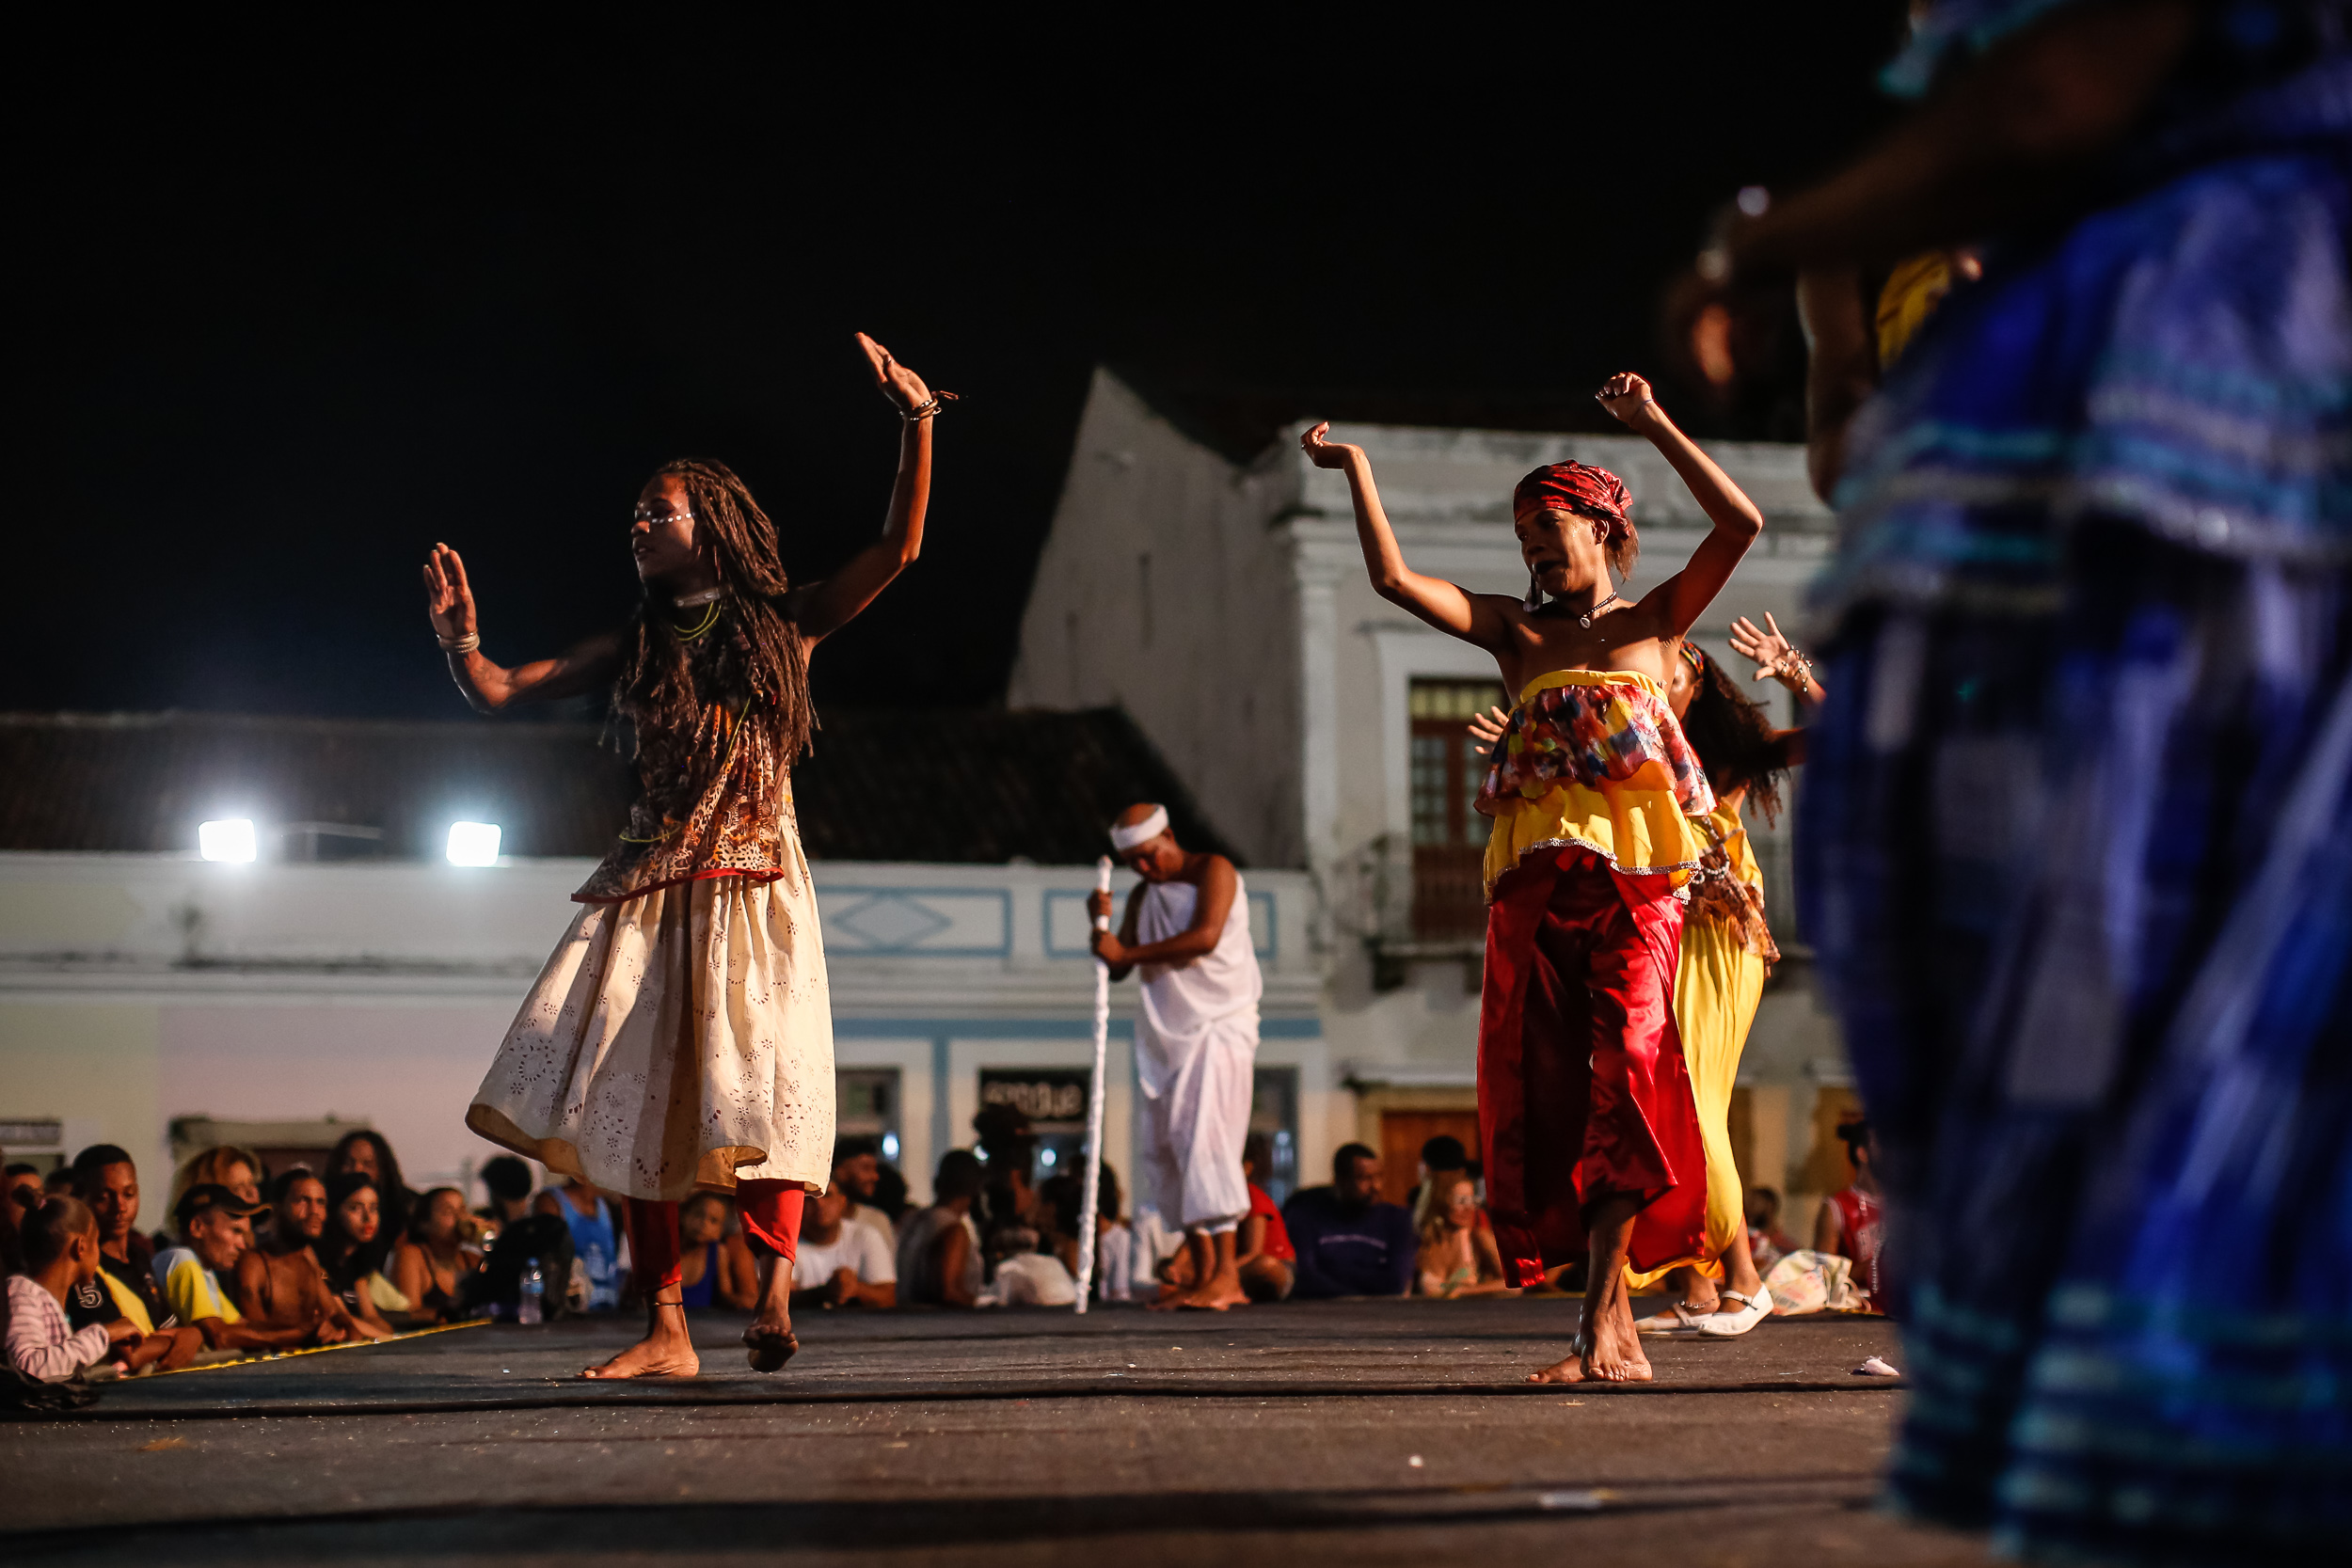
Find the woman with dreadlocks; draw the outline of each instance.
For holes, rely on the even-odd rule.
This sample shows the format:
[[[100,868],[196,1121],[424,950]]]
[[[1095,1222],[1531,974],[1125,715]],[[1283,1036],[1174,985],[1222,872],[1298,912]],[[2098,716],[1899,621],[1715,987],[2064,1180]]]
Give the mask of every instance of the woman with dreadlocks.
[[[793,586],[779,562],[775,528],[737,475],[714,461],[668,463],[642,489],[628,536],[645,599],[629,625],[558,657],[503,669],[485,657],[464,566],[455,550],[437,545],[423,571],[431,620],[459,688],[480,712],[610,687],[615,710],[633,729],[640,794],[617,846],[573,897],[583,907],[518,1013],[466,1118],[476,1132],[626,1200],[635,1273],[651,1318],[644,1339],[583,1375],[603,1379],[698,1372],[682,1304],[677,1204],[697,1189],[732,1191],[760,1272],[759,1307],[744,1337],[755,1370],[776,1370],[797,1349],[787,1306],[803,1196],[828,1180],[835,1129],[829,995],[815,900],[794,816],[789,774],[813,729],[806,669],[816,644],[861,612],[919,553],[939,396],[871,339],[858,335],[879,388],[902,417],[898,469],[882,537],[824,581]]]
[[[1750,1254],[1741,1181],[1730,1147],[1727,1117],[1740,1057],[1771,967],[1780,958],[1763,915],[1762,875],[1740,816],[1751,803],[1772,822],[1781,810],[1780,781],[1788,768],[1803,761],[1804,731],[1774,729],[1762,706],[1743,694],[1726,672],[1694,644],[1682,641],[1668,686],[1668,702],[1714,791],[1714,808],[1691,819],[1703,844],[1699,866],[1690,880],[1673,995],[1673,1012],[1706,1152],[1704,1236],[1685,1256],[1625,1269],[1628,1291],[1641,1291],[1675,1274],[1683,1277],[1683,1298],[1669,1310],[1636,1322],[1643,1333],[1721,1336],[1742,1335],[1769,1315],[1772,1304]],[[1503,735],[1508,717],[1497,710],[1470,721],[1470,732],[1488,752]],[[1773,627],[1772,640],[1793,664],[1803,664]],[[1747,651],[1740,628],[1754,629],[1743,617],[1733,632],[1734,647]],[[1782,674],[1777,657],[1759,674]]]

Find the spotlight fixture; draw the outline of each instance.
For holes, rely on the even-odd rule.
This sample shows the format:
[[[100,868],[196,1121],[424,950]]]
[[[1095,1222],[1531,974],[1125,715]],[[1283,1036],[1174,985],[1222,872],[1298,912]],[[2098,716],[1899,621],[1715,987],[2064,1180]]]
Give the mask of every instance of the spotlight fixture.
[[[495,865],[499,860],[501,831],[497,824],[458,820],[450,826],[445,855],[451,863],[469,866]]]
[[[199,827],[199,847],[201,858],[208,862],[250,863],[257,859],[257,837],[254,824],[250,819],[236,818],[201,822]]]

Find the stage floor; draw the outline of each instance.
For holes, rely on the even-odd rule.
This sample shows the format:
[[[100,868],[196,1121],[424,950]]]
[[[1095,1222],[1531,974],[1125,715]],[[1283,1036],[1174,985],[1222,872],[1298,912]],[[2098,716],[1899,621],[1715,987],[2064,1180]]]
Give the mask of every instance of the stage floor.
[[[13,1563],[624,1562],[640,1560],[913,1562],[1423,1562],[1475,1554],[1661,1555],[1680,1564],[1982,1563],[1978,1543],[1892,1522],[1869,1507],[1902,1398],[1898,1384],[1852,1375],[1867,1354],[1901,1361],[1893,1328],[1877,1320],[1774,1320],[1738,1341],[1649,1341],[1659,1381],[1644,1386],[1535,1387],[1516,1380],[1564,1352],[1576,1305],[1546,1300],[1318,1303],[1179,1316],[1140,1311],[802,1315],[803,1354],[772,1378],[743,1367],[737,1315],[697,1320],[707,1376],[695,1380],[589,1386],[572,1375],[633,1337],[619,1321],[463,1329],[405,1342],[113,1385],[80,1417],[0,1425],[0,1553]]]

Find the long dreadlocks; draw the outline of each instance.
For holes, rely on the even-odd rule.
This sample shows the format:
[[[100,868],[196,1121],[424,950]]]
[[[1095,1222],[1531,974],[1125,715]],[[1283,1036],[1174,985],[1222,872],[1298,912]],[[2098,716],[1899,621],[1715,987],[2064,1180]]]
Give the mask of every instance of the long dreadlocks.
[[[807,748],[816,722],[808,695],[805,648],[785,608],[790,584],[779,560],[775,527],[737,475],[716,460],[682,459],[666,464],[656,475],[676,475],[686,489],[698,542],[707,542],[725,594],[723,613],[702,657],[692,657],[665,603],[642,603],[627,636],[624,664],[613,690],[614,710],[633,725],[640,770],[655,810],[677,816],[708,786],[715,759],[696,756],[695,741],[703,710],[729,697],[748,698],[739,721],[763,732],[781,768],[788,770]]]
[[[1697,689],[1681,722],[1684,733],[1708,772],[1710,784],[1719,795],[1745,785],[1749,798],[1763,813],[1768,822],[1775,820],[1782,807],[1779,784],[1788,768],[1786,745],[1778,737],[1764,707],[1743,693],[1721,666],[1686,641],[1682,657],[1694,668]]]

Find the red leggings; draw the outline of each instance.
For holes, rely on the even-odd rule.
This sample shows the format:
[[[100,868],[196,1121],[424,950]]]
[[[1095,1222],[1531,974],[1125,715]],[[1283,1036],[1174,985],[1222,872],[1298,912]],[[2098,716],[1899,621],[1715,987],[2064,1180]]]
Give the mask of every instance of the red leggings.
[[[787,1269],[795,1257],[806,1192],[800,1183],[774,1180],[749,1180],[739,1182],[734,1196],[746,1241],[754,1253],[776,1256]],[[650,1298],[682,1283],[678,1202],[628,1199],[627,1224],[633,1258],[634,1274],[642,1291]]]

